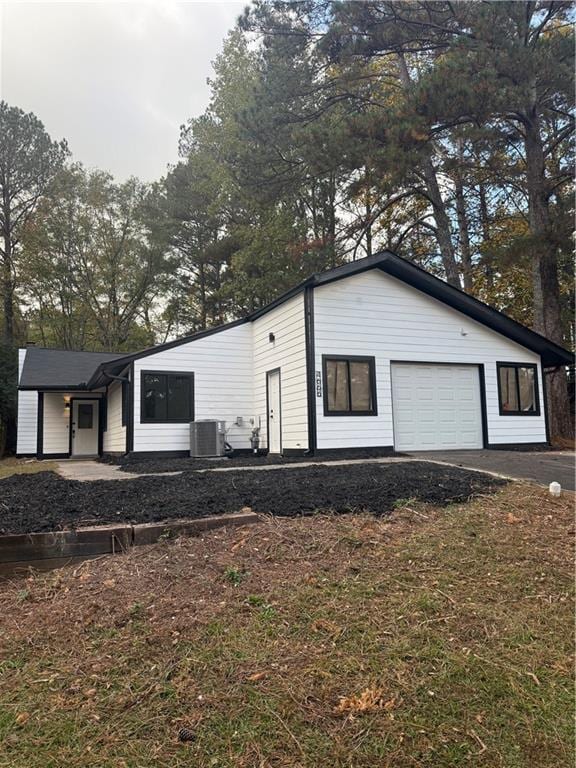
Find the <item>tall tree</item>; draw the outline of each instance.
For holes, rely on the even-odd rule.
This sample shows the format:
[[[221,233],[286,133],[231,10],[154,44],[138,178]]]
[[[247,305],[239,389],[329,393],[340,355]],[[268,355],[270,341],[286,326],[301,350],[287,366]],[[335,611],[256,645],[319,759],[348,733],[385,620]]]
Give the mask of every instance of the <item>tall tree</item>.
[[[77,165],[60,173],[49,196],[45,197],[28,226],[24,242],[27,265],[27,293],[31,334],[39,333],[45,343],[57,343],[67,348],[121,350],[153,343],[143,321],[155,299],[162,293],[168,266],[164,257],[164,244],[150,236],[148,190],[133,178],[117,186],[108,174],[96,171],[88,172]]]
[[[533,327],[560,345],[569,341],[562,306],[559,260],[562,252],[554,222],[563,192],[573,181],[572,143],[574,132],[574,47],[571,3],[545,0],[514,2],[452,2],[417,0],[386,2],[330,2],[322,0],[299,2],[257,2],[244,24],[262,34],[265,44],[279,49],[278,39],[287,38],[306,46],[310,57],[319,62],[316,50],[325,51],[332,67],[320,68],[313,84],[317,108],[306,117],[313,121],[336,107],[346,106],[351,141],[359,148],[369,139],[383,179],[391,176],[394,192],[411,193],[427,199],[434,217],[423,225],[430,227],[436,237],[446,278],[457,286],[463,271],[468,291],[474,289],[471,271],[472,243],[468,204],[474,200],[464,181],[465,157],[458,158],[458,129],[467,126],[483,132],[489,151],[481,154],[481,163],[499,156],[498,171],[508,176],[492,179],[499,211],[506,197],[512,209],[524,195],[529,237],[523,237],[524,247],[529,249],[532,266]],[[571,435],[565,370],[558,370],[549,385],[552,434]],[[486,233],[486,179],[482,179],[480,211]],[[442,166],[445,149],[456,159],[449,174]],[[457,241],[462,263],[455,262]]]
[[[14,344],[15,329],[14,324],[16,305],[15,299],[18,277],[18,260],[22,235],[39,202],[46,193],[55,176],[61,168],[68,153],[66,141],[56,142],[52,140],[37,117],[1,100],[0,106],[0,284],[2,295],[3,321],[3,338],[6,345]]]

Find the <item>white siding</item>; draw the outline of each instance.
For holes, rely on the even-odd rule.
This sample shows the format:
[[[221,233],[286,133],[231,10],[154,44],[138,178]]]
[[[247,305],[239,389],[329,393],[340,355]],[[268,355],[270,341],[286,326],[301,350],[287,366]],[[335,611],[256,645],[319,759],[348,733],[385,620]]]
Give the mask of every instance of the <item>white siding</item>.
[[[318,448],[390,446],[394,444],[393,433],[390,364],[392,360],[484,364],[489,444],[546,442],[541,368],[539,356],[436,300],[377,270],[371,270],[346,279],[316,288],[314,292],[316,371],[322,371],[322,354],[345,354],[375,356],[378,415],[373,417],[324,417],[322,397],[316,397]],[[499,416],[496,361],[534,363],[538,365],[538,382],[541,416]]]
[[[235,448],[250,448],[249,438],[251,431],[249,420],[253,415],[252,329],[248,322],[223,331],[135,360],[134,365],[134,451],[168,451],[189,449],[189,424],[149,424],[140,422],[140,387],[142,370],[194,372],[195,406],[195,419],[225,419],[228,430],[227,441]],[[244,425],[238,428],[234,423],[238,416],[243,417]]]
[[[61,393],[44,393],[43,441],[42,452],[45,454],[68,454],[69,450],[70,429],[70,418],[71,408],[65,408],[65,395]]]
[[[114,381],[108,389],[107,404],[107,428],[103,436],[103,451],[106,453],[124,453],[126,450],[126,427],[122,425],[122,384],[118,381]]]
[[[66,401],[70,401],[74,397],[82,399],[101,399],[101,393],[82,393],[81,395],[77,392],[45,392],[43,396],[43,437],[42,454],[58,454],[69,455],[70,419],[72,408],[66,408]]]
[[[254,410],[261,423],[261,447],[267,447],[266,372],[280,367],[282,449],[304,450],[308,448],[305,325],[304,302],[303,294],[299,294],[266,314],[252,323],[254,344]],[[275,340],[270,342],[269,333],[274,333]]]
[[[17,454],[31,454],[35,455],[37,450],[37,421],[38,395],[37,391],[18,391],[17,428]],[[26,349],[19,349],[19,359],[18,374],[19,380],[21,375],[24,363],[26,353]]]

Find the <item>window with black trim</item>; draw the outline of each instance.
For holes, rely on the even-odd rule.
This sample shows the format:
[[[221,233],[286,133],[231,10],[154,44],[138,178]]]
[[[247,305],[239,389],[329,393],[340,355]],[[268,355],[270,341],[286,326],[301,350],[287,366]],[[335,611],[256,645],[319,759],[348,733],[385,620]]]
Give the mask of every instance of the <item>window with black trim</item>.
[[[143,371],[141,375],[141,423],[160,423],[164,422],[181,423],[192,421],[194,417],[193,397],[194,391],[194,373]]]
[[[535,416],[540,415],[540,407],[538,391],[537,366],[532,364],[506,363],[497,363],[499,402],[500,415],[514,415]]]
[[[328,416],[368,416],[377,415],[376,394],[375,363],[374,357],[341,356],[323,356],[324,400],[324,413]]]

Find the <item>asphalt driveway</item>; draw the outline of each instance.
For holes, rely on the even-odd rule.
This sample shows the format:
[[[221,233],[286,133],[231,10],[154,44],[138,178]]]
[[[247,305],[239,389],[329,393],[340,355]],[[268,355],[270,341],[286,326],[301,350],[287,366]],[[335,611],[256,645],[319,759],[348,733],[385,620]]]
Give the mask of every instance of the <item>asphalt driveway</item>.
[[[415,452],[410,455],[418,458],[446,462],[457,466],[474,469],[484,470],[519,479],[528,479],[547,486],[550,482],[556,481],[560,483],[563,489],[575,491],[576,457],[573,451],[527,452],[498,450],[452,450],[450,451],[437,451]]]

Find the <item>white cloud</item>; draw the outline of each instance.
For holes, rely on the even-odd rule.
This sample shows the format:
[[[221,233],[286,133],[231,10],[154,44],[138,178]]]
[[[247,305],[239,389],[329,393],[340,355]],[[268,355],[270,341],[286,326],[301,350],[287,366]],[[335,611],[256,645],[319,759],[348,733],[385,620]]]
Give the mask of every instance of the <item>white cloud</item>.
[[[89,166],[110,170],[119,180],[134,174],[145,180],[152,180],[164,174],[167,163],[176,161],[179,126],[189,117],[201,114],[208,101],[207,77],[211,74],[211,63],[221,49],[224,37],[242,11],[246,2],[176,2],[172,0],[145,0],[130,3],[26,2],[5,2],[1,22],[1,69],[0,94],[3,99],[37,115],[54,138],[67,138],[74,157]]]

